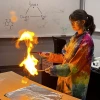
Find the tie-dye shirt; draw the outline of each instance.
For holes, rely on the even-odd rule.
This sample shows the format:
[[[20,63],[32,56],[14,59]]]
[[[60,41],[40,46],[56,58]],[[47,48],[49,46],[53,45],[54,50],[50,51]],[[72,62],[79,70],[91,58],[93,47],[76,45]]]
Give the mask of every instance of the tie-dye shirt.
[[[64,93],[69,94],[75,97],[79,98],[83,98],[86,94],[87,89],[90,75],[90,70],[92,58],[93,57],[94,45],[93,41],[89,33],[87,32],[82,33],[84,34],[78,35],[77,33],[71,37],[70,41],[66,44],[62,50],[62,54],[57,54],[51,53],[48,59],[48,61],[56,63],[61,63],[63,64],[55,65],[50,69],[50,71],[51,75],[56,76],[58,76],[57,89],[59,91]]]

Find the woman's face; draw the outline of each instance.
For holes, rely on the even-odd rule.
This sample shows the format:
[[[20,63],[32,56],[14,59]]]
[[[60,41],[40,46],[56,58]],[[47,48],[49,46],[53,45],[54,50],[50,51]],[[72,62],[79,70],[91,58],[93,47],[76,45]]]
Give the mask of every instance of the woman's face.
[[[72,26],[73,30],[78,31],[82,28],[83,28],[81,24],[80,25],[80,21],[70,21]]]
[[[72,26],[73,30],[78,31],[82,29],[83,29],[84,25],[84,22],[82,21],[77,20],[79,21],[70,21]]]

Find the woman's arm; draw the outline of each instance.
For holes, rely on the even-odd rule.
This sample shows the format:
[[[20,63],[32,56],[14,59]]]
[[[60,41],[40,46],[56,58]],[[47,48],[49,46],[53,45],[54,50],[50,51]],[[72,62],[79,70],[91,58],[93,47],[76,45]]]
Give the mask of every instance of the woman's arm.
[[[85,43],[82,43],[74,56],[74,58],[73,56],[69,63],[58,65],[56,65],[51,68],[50,69],[50,74],[56,76],[65,76],[65,77],[69,75],[74,74],[82,70],[87,71],[87,72],[91,69],[88,67],[87,66],[89,62],[89,54],[91,50],[91,48],[87,42],[83,42]]]
[[[50,53],[49,57],[47,58],[49,62],[58,63],[63,63],[64,58],[63,54],[60,54]]]

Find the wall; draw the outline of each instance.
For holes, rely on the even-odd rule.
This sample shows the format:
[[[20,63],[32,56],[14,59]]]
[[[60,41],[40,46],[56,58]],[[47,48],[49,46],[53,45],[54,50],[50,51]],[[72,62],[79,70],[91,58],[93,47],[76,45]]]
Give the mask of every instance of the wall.
[[[94,48],[95,46],[94,51],[94,56],[96,57],[100,57],[100,32],[97,33],[96,31],[93,36],[94,44]]]
[[[26,47],[24,43],[21,43],[20,45],[20,49],[18,49],[15,47],[16,39],[0,39],[0,66],[13,65],[18,65],[23,59],[26,53]],[[50,41],[52,40],[48,38],[46,39],[42,38],[44,39],[39,39],[39,44],[38,45],[34,47],[33,51],[53,51],[53,41]]]

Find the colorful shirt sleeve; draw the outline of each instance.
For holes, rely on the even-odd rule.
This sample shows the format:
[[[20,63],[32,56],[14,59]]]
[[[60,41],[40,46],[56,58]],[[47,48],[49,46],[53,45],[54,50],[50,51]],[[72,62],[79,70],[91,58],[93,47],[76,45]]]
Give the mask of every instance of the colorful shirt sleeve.
[[[88,62],[87,61],[89,60],[86,60],[90,58],[88,56],[91,49],[88,43],[89,42],[83,42],[79,47],[79,48],[76,53],[69,62],[69,63],[59,65],[55,65],[54,67],[50,69],[51,75],[58,76],[65,76],[65,77],[69,75],[74,74],[82,70],[87,71],[87,73],[90,69],[86,66]]]
[[[65,59],[65,58],[63,54],[65,53],[65,50],[63,49],[66,48],[69,45],[69,42],[67,44],[65,44],[64,48],[62,49],[62,54],[55,54],[55,53],[50,53],[50,56],[48,57],[48,60],[49,62],[53,62],[53,63],[63,63]],[[70,40],[69,40],[70,41]]]
[[[50,55],[48,59],[49,62],[58,63],[63,63],[64,58],[63,54],[58,54],[50,53]]]

